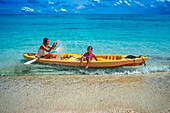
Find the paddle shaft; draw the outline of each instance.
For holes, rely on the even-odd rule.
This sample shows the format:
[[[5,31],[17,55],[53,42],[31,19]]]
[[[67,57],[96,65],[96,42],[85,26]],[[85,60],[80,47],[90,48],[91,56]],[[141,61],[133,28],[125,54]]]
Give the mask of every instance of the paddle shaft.
[[[24,65],[28,65],[34,62],[43,57],[42,55],[41,57],[39,57],[30,61],[25,62]],[[57,49],[50,53],[58,52],[57,51],[61,49],[59,46]]]

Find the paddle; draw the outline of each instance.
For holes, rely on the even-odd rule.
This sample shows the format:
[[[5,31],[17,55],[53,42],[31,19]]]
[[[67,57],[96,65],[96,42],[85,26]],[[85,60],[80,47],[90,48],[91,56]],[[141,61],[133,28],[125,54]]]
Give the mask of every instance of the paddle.
[[[61,48],[61,47],[57,47],[59,48],[55,48],[57,49],[50,53],[52,53],[59,51]]]
[[[25,62],[24,65],[28,65],[32,63],[41,58],[42,57],[38,57],[38,58]],[[57,49],[50,53],[53,53],[58,51],[62,48],[61,47],[57,47],[59,48],[55,48]]]

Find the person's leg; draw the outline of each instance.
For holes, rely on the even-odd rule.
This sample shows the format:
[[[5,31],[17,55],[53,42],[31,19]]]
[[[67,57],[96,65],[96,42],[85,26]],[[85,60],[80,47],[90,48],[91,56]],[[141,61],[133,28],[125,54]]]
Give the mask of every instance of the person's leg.
[[[56,58],[56,56],[55,55],[51,53],[50,60],[52,58]]]
[[[83,65],[83,61],[85,61],[85,57],[83,57],[85,56],[81,57],[80,62],[81,65]]]
[[[88,57],[85,59],[87,60],[87,64],[85,68],[88,68],[90,63],[91,59],[92,58]]]
[[[45,57],[42,57],[46,59],[51,58],[51,57],[53,54],[52,53],[48,53]]]

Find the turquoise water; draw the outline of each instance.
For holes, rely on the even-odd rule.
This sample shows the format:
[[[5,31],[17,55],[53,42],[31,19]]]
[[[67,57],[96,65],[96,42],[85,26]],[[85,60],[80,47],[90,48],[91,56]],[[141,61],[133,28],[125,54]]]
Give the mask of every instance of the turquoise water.
[[[166,72],[170,71],[170,15],[0,15],[0,43],[0,75],[39,75],[52,74],[56,75],[69,74],[122,74],[145,73],[162,72]],[[85,53],[87,48],[89,45],[93,46],[93,54],[122,54],[139,55],[143,55],[148,57],[146,64],[146,66],[128,67],[106,68],[93,68],[85,69],[82,67],[62,66],[58,65],[50,65],[39,63],[35,63],[27,66],[23,65],[27,60],[23,59],[22,53],[37,52],[39,47],[42,43],[43,37],[47,37],[50,41],[50,46],[55,40],[59,40],[65,48],[65,53],[75,53],[73,54],[81,53]]]

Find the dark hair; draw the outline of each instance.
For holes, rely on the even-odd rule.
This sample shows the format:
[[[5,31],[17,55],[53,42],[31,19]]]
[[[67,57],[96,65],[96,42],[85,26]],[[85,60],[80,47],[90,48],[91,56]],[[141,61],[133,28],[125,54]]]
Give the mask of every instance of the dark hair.
[[[46,42],[47,44],[47,40],[50,40],[48,38],[44,38],[43,41],[44,46],[45,44]]]
[[[92,51],[93,50],[92,46],[88,46],[87,51],[90,47]]]

